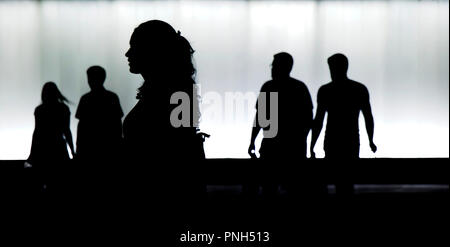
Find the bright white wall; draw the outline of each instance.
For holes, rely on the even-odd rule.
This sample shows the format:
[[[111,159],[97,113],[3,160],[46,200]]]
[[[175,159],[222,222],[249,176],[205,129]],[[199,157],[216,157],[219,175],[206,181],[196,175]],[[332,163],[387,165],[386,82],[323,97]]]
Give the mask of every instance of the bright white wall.
[[[245,157],[250,135],[255,97],[262,84],[270,78],[270,65],[273,54],[285,50],[295,57],[293,76],[306,82],[315,101],[318,88],[330,80],[326,60],[332,53],[343,52],[350,58],[349,77],[364,83],[370,90],[376,127],[374,136],[380,151],[375,155],[370,153],[366,139],[365,128],[361,128],[361,157],[449,157],[449,1],[343,1],[178,1],[132,2],[124,1],[102,2],[33,2],[0,2],[0,159],[23,159],[28,156],[34,124],[33,111],[40,101],[40,89],[46,81],[55,81],[66,96],[72,101],[71,110],[74,114],[80,96],[88,90],[84,71],[95,63],[106,68],[108,75],[106,87],[118,93],[126,114],[136,102],[134,93],[143,79],[129,73],[125,54],[131,33],[138,24],[149,19],[161,19],[170,23],[190,40],[196,52],[195,58],[204,101],[203,108],[202,130],[213,135],[206,143],[207,157]],[[226,99],[227,93],[247,93],[248,102],[242,102],[243,113],[233,113],[233,103]],[[75,136],[77,120],[72,115],[72,131]],[[315,149],[321,156],[322,138]]]

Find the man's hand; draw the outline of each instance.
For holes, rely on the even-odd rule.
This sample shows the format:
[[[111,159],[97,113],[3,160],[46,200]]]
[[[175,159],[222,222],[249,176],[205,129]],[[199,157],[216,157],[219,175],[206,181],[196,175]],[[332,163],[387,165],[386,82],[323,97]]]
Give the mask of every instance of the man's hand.
[[[255,151],[255,144],[252,142],[249,147],[248,149],[248,153],[252,159],[256,159],[257,157]]]
[[[372,140],[370,143],[370,147],[373,153],[375,153],[377,151],[377,147]]]

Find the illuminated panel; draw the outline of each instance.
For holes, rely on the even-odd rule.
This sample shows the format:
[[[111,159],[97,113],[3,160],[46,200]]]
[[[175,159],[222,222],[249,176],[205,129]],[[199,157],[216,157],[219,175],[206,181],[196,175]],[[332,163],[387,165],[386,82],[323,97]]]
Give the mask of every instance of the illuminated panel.
[[[134,27],[148,19],[161,19],[170,23],[190,40],[195,50],[195,61],[198,69],[197,80],[201,85],[204,99],[202,125],[202,130],[212,135],[206,143],[207,157],[246,157],[254,111],[255,97],[239,103],[242,113],[230,114],[235,102],[226,99],[226,93],[256,94],[264,81],[270,80],[270,66],[273,54],[284,50],[295,56],[292,76],[306,82],[314,101],[319,87],[330,80],[326,59],[335,52],[345,53],[350,59],[349,77],[362,82],[369,88],[375,120],[375,139],[380,151],[375,155],[370,153],[364,127],[361,127],[361,157],[449,157],[449,151],[449,96],[449,10],[448,1],[373,2],[305,1],[178,1],[132,2],[128,1],[94,2],[74,2],[44,1],[40,2],[0,2],[0,159],[23,159],[28,156],[34,124],[33,111],[40,102],[40,89],[46,81],[55,81],[66,96],[73,102],[70,106],[72,114],[72,134],[76,134],[77,120],[73,117],[80,96],[88,90],[85,71],[92,64],[99,64],[108,71],[106,87],[118,93],[126,114],[136,102],[135,93],[142,80],[139,76],[130,74],[124,54]],[[322,156],[323,133],[316,147],[317,156]]]

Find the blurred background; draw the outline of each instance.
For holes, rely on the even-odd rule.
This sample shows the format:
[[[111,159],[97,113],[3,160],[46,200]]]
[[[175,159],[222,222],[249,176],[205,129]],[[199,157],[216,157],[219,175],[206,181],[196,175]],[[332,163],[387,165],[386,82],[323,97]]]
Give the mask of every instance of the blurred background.
[[[286,51],[294,56],[294,65],[292,76],[305,82],[309,89],[315,106],[317,92],[320,86],[330,81],[327,58],[337,52],[346,54],[350,62],[349,77],[366,85],[369,89],[375,121],[375,142],[380,150],[375,154],[370,153],[362,115],[360,121],[361,157],[449,157],[449,1],[444,1],[199,1],[0,1],[0,159],[26,159],[29,153],[34,125],[34,108],[39,105],[42,86],[46,81],[54,81],[70,101],[72,134],[76,137],[77,120],[73,117],[81,95],[89,91],[85,70],[92,65],[100,65],[107,70],[106,88],[118,93],[125,115],[136,103],[136,90],[144,80],[140,76],[129,73],[127,60],[124,55],[128,48],[130,36],[136,26],[147,20],[160,19],[169,23],[190,41],[195,51],[196,79],[201,87],[203,116],[200,129],[212,135],[205,144],[206,154],[209,158],[233,158],[246,157],[249,143],[257,93],[264,82],[270,79],[270,65],[275,53]],[[315,149],[318,157],[322,157],[323,132]]]

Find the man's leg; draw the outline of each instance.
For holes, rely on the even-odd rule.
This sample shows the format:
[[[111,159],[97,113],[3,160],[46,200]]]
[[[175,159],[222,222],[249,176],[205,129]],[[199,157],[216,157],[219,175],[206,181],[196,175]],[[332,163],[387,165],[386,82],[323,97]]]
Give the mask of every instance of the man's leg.
[[[337,197],[338,196],[342,198],[346,198],[351,197],[354,193],[354,185],[349,181],[347,175],[346,177],[345,171],[344,162],[352,161],[358,159],[354,155],[355,153],[353,149],[346,150],[340,147],[334,148],[329,148],[325,150],[325,159],[335,162],[338,167],[338,170],[342,171],[341,176],[337,178],[337,181],[335,185]]]

